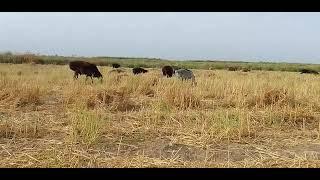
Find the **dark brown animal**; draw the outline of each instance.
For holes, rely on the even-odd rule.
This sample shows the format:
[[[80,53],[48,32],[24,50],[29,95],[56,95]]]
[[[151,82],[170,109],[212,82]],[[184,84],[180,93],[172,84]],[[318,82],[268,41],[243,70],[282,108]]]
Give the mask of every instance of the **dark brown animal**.
[[[174,69],[170,66],[164,66],[162,69],[162,71],[163,75],[168,77],[172,77],[174,73]]]
[[[120,64],[114,63],[112,65],[113,68],[119,68],[120,66]]]
[[[101,82],[103,77],[102,75],[99,71],[95,64],[89,63],[90,62],[80,61],[73,61],[69,63],[69,68],[74,71],[74,79],[77,79],[78,77],[78,75],[86,75],[86,80],[87,82],[87,78],[90,77],[93,84],[93,77],[100,78],[101,78]]]
[[[237,71],[238,69],[238,67],[228,67],[228,71]]]
[[[303,73],[308,74],[319,74],[317,71],[309,69],[301,69],[300,72],[300,74],[305,74]]]
[[[133,68],[133,74],[137,75],[138,74],[142,73],[146,73],[149,71],[142,68],[138,67],[137,68]]]
[[[252,71],[248,68],[243,68],[242,71],[245,72],[249,72]]]

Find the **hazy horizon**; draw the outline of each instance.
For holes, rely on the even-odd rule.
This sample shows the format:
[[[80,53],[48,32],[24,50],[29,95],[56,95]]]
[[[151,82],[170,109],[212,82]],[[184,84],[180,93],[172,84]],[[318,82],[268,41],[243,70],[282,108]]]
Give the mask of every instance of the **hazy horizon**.
[[[119,12],[115,13],[111,12],[83,12],[61,13],[15,12],[5,13],[1,12],[0,17],[0,51],[41,53],[46,55],[79,56],[137,57],[156,58],[175,60],[221,60],[234,61],[308,63],[320,64],[320,58],[320,36],[316,36],[320,31],[320,12],[300,12],[254,12],[190,12],[186,13],[178,12]]]

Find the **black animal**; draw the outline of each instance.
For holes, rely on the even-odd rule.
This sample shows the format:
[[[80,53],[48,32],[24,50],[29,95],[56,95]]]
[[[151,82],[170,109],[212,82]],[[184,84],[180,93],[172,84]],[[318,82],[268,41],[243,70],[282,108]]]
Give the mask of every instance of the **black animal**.
[[[300,74],[305,74],[303,73],[308,74],[319,74],[317,71],[309,69],[301,69],[300,72]]]
[[[137,75],[138,74],[142,73],[146,73],[149,71],[142,68],[138,67],[137,68],[133,68],[133,74]]]
[[[119,68],[120,66],[120,64],[114,63],[112,65],[113,68]]]
[[[86,75],[86,80],[87,82],[87,78],[90,77],[93,84],[93,77],[100,78],[101,78],[101,82],[103,77],[102,75],[99,71],[95,64],[89,63],[90,62],[80,61],[73,61],[69,63],[69,67],[73,72],[74,70],[74,79],[77,79],[78,77],[78,75]]]
[[[168,77],[172,77],[174,73],[174,69],[170,66],[164,66],[162,69],[162,71],[163,75]]]
[[[243,68],[242,71],[245,72],[249,72],[252,71],[248,68]]]
[[[228,67],[228,71],[236,71],[240,68],[237,67]]]

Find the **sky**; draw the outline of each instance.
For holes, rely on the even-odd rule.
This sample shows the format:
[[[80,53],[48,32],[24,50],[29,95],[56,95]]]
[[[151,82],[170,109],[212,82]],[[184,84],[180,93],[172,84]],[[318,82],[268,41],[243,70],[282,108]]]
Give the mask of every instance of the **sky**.
[[[172,60],[217,60],[252,61],[306,63],[313,63],[320,64],[320,12],[68,12],[0,12],[0,51],[23,52],[29,52],[49,55],[78,56],[100,56],[143,57],[160,58]]]

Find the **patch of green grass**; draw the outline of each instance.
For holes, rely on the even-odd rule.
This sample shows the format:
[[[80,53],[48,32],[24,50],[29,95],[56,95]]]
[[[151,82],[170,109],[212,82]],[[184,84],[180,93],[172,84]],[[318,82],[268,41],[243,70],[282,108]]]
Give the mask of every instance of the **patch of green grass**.
[[[281,71],[296,72],[303,68],[317,70],[315,71],[320,71],[320,65],[314,64],[283,63],[260,62],[224,61],[211,61],[189,60],[187,61],[169,60],[153,58],[144,58],[122,57],[75,57],[55,56],[51,56],[28,54],[23,54],[19,55],[7,52],[0,54],[0,63],[6,63],[21,64],[26,63],[45,64],[66,65],[69,61],[78,60],[83,60],[95,63],[99,66],[111,66],[112,63],[119,63],[123,67],[127,67],[132,68],[136,67],[153,68],[160,68],[165,65],[177,66],[181,68],[194,69],[205,69],[209,70],[220,69],[228,69],[228,67],[239,67],[239,69],[248,68],[246,69],[254,70]]]

